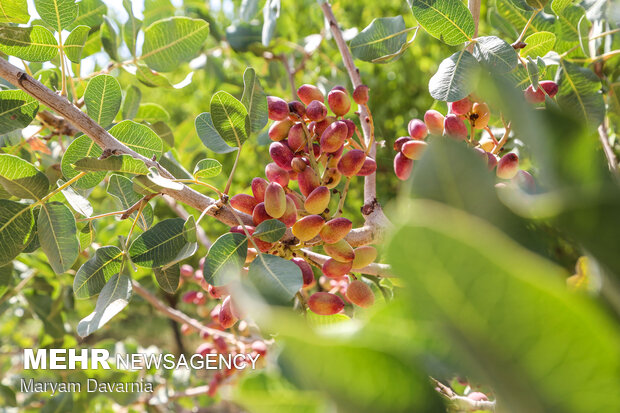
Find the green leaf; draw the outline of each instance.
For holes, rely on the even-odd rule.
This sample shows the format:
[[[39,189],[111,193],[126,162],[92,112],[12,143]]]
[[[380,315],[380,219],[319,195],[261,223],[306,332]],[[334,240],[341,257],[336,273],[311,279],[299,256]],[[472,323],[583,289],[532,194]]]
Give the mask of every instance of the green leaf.
[[[75,219],[69,208],[63,204],[58,202],[50,202],[42,205],[41,210],[39,214],[37,226],[41,248],[48,258],[50,264],[55,273],[62,274],[70,269],[78,257],[80,248],[78,239],[76,235],[77,231]]]
[[[475,41],[473,52],[473,56],[490,70],[496,71],[502,73],[510,72],[516,67],[518,58],[514,48],[503,40],[495,36],[478,37]]]
[[[80,267],[75,276],[73,286],[74,295],[78,298],[88,298],[100,293],[106,284],[112,276],[119,273],[121,269],[123,258],[123,252],[118,248],[114,246],[105,246],[97,249],[92,257]]]
[[[614,321],[593,301],[567,291],[565,284],[566,273],[563,269],[524,249],[488,223],[457,210],[422,200],[403,204],[398,219],[401,225],[388,244],[388,261],[392,264],[395,274],[402,276],[408,285],[406,299],[415,322],[429,335],[426,346],[436,346],[431,343],[451,343],[440,350],[438,363],[457,363],[462,375],[482,377],[493,385],[497,398],[516,411],[536,413],[555,411],[574,413],[585,411],[619,411],[620,395],[615,391],[620,383],[620,361],[615,355],[619,340]],[[518,374],[520,387],[529,390],[516,392],[514,379]],[[600,397],[601,393],[611,397]]]
[[[91,334],[103,326],[127,306],[132,294],[132,289],[131,280],[127,275],[116,274],[110,278],[99,294],[95,309],[91,314],[80,321],[77,327],[77,332],[80,337],[85,337]]]
[[[79,244],[80,242],[80,248],[82,251],[89,247],[94,242],[95,236],[95,230],[94,225],[92,220],[89,220],[80,230],[78,234]]]
[[[34,0],[35,7],[41,19],[48,25],[58,32],[69,27],[73,23],[77,16],[78,8],[74,0]]]
[[[139,107],[142,95],[140,89],[136,86],[131,85],[127,89],[122,107],[122,117],[127,120],[131,120],[135,117]]]
[[[205,260],[203,274],[206,281],[210,284],[217,287],[225,285],[239,278],[239,273],[245,262],[247,251],[248,241],[245,235],[237,233],[226,233],[219,237],[211,246]]]
[[[586,121],[592,126],[597,126],[601,124],[605,115],[605,103],[601,91],[601,85],[600,80],[593,71],[588,68],[575,65],[562,59],[559,63],[560,64],[558,85],[559,89],[556,98],[561,108],[580,119]]]
[[[156,157],[156,159],[160,159],[163,148],[163,143],[156,133],[147,126],[135,122],[130,120],[124,120],[114,126],[109,130],[110,134],[138,153],[148,158]]]
[[[162,140],[169,148],[175,148],[175,143],[174,134],[172,130],[168,124],[164,122],[158,121],[148,125]],[[163,161],[165,157],[165,153],[160,160]]]
[[[73,28],[79,25],[84,25],[93,28],[99,27],[103,22],[103,16],[107,11],[106,5],[100,0],[80,0],[78,3],[78,16],[70,27]]]
[[[10,289],[13,284],[14,279],[13,274],[14,267],[12,262],[5,265],[0,265],[0,297],[4,296],[5,293]]]
[[[209,32],[209,26],[207,22],[201,19],[195,19],[184,17],[173,17],[155,22],[144,30],[144,41],[141,59],[145,61],[148,66],[154,70],[164,72],[172,71],[178,67],[181,62],[187,61],[196,56],[207,37]]]
[[[250,51],[255,48],[260,48],[261,36],[261,27],[258,21],[254,21],[249,23],[240,22],[236,24],[229,25],[226,29],[226,40],[231,48],[236,52],[240,53],[243,52]],[[263,24],[263,31],[265,26]]]
[[[93,208],[89,201],[70,186],[68,186],[61,191],[67,201],[72,208],[77,212],[86,217],[90,217],[93,212]],[[66,183],[64,181],[59,179],[57,183],[58,188]]]
[[[149,172],[146,177],[155,185],[160,188],[164,188],[176,190],[181,190],[184,186],[181,182],[176,182],[172,180],[162,176],[156,168],[152,167],[149,168]]]
[[[37,114],[39,107],[38,101],[26,93],[20,90],[2,90],[0,93],[0,134],[5,134],[17,129],[21,129],[29,125]]]
[[[159,286],[165,291],[171,294],[175,293],[179,286],[180,278],[180,267],[178,263],[176,263],[168,267],[156,268],[155,267],[154,272],[155,278]]]
[[[281,303],[287,303],[291,301],[295,295],[303,285],[302,273],[299,267],[291,261],[277,256],[260,253],[249,266],[248,278],[262,295],[270,302]]]
[[[374,19],[369,25],[352,39],[349,46],[354,57],[364,61],[372,61],[388,55],[392,55],[400,51],[407,42],[407,33],[412,29],[406,28],[404,20],[402,16],[384,17]]]
[[[155,123],[159,121],[165,122],[170,120],[170,116],[168,112],[161,106],[155,103],[144,103],[140,104],[137,112],[135,116],[135,121],[143,121],[151,123]]]
[[[196,180],[205,179],[211,178],[219,175],[222,170],[222,166],[220,162],[214,159],[201,159],[196,165],[194,169],[193,175]]]
[[[249,22],[257,14],[258,8],[258,0],[242,0],[239,13],[241,20],[245,22]]]
[[[241,101],[247,110],[250,121],[250,128],[251,132],[257,133],[265,127],[268,121],[268,109],[266,95],[262,87],[254,69],[250,67],[245,70],[243,77],[244,83],[244,89]]]
[[[103,17],[104,20],[100,30],[100,35],[101,43],[105,52],[109,55],[112,60],[119,61],[118,51],[119,43],[118,36],[115,28],[111,20],[106,16]]]
[[[528,75],[532,86],[534,90],[538,90],[539,86],[539,68],[537,64],[533,59],[528,57],[527,64],[526,68],[527,68]]]
[[[147,176],[138,175],[132,178],[133,190],[140,195],[147,196],[155,194],[161,193],[164,188],[156,184],[146,177]]]
[[[61,163],[61,170],[66,180],[70,180],[80,173],[73,166],[74,163],[83,158],[88,157],[98,158],[103,152],[97,144],[86,135],[81,135],[74,140],[67,148],[63,156]],[[106,171],[89,173],[74,183],[73,186],[82,189],[89,189],[99,184],[106,177]]]
[[[262,29],[261,40],[263,46],[265,47],[269,46],[269,44],[275,32],[277,20],[280,14],[280,9],[281,7],[280,0],[266,0],[263,10],[263,15],[264,21]]]
[[[551,4],[551,8],[554,13],[558,16],[560,16],[565,8],[573,3],[573,0],[553,0]]]
[[[88,38],[90,27],[83,25],[79,25],[73,29],[64,42],[64,50],[66,55],[68,59],[74,63],[80,63],[82,58],[82,51],[85,44]]]
[[[219,91],[211,98],[211,115],[213,124],[218,133],[227,144],[234,147],[240,148],[247,139],[250,129],[250,123],[247,110],[241,102],[227,92]]]
[[[588,20],[585,17],[585,10],[579,6],[572,6],[572,5],[565,8],[559,16],[559,28],[557,31],[558,40],[569,42],[577,42],[580,40],[581,36],[579,29],[579,23],[582,18]]]
[[[41,199],[49,193],[49,181],[46,175],[39,171],[35,166],[24,160],[16,156],[7,154],[0,154],[0,182],[9,193],[19,198],[26,199]]]
[[[128,14],[128,18],[127,22],[123,26],[123,38],[132,56],[136,56],[136,40],[139,32],[142,26],[142,21],[136,18],[133,13],[132,8],[131,2],[128,0],[123,0],[123,6]]]
[[[32,209],[27,205],[8,200],[0,199],[0,245],[3,245],[0,249],[0,266],[4,266],[8,264],[24,250],[33,237],[35,222],[33,216]]]
[[[448,45],[458,45],[471,40],[474,35],[475,28],[473,18],[470,12],[461,0],[408,0],[411,6],[414,15],[419,24],[431,35],[441,40]]]
[[[129,178],[116,174],[110,175],[107,192],[115,197],[120,201],[121,207],[125,210],[131,207],[143,198],[133,190],[133,183]],[[152,207],[148,204],[143,207],[142,212],[138,220],[138,226],[143,230],[147,230],[151,225],[153,221],[154,215]],[[130,216],[135,219],[137,212],[133,212]]]
[[[184,233],[184,227],[185,221],[180,218],[174,218],[161,221],[148,230],[138,236],[132,243],[128,251],[132,261],[138,266],[152,268],[162,267],[186,258],[195,252],[195,243],[189,243],[185,240]]]
[[[429,91],[432,97],[438,100],[452,102],[462,99],[469,95],[475,88],[479,66],[477,61],[471,53],[464,49],[441,61],[437,71],[429,81]]]
[[[499,14],[514,26],[519,28],[519,32],[523,28],[531,17],[533,13],[532,9],[522,0],[500,0],[496,2]],[[527,33],[535,33],[541,31],[553,31],[555,24],[555,19],[542,13],[538,13],[530,23]]]
[[[41,409],[39,413],[53,413],[68,412],[72,412],[74,407],[73,398],[73,393],[61,393],[50,398]]]
[[[118,156],[111,156],[104,159],[89,157],[82,158],[73,164],[75,170],[80,171],[92,172],[97,171],[110,171],[134,174],[145,175],[149,173],[149,170],[143,161],[134,158],[128,155],[122,155]]]
[[[88,115],[100,125],[106,128],[114,120],[120,108],[122,97],[120,85],[113,76],[104,74],[93,77],[89,82],[84,93],[84,99]]]
[[[163,75],[152,70],[142,63],[138,63],[136,66],[136,79],[145,85],[149,87],[159,87],[170,88],[173,86],[168,79]]]
[[[171,151],[167,151],[169,152],[164,153],[160,161],[160,165],[173,175],[177,179],[192,179],[191,173],[184,168],[174,156]]]
[[[144,17],[144,24],[147,26],[159,20],[163,19],[172,15],[176,12],[176,8],[172,5],[170,0],[144,0],[144,9],[143,13]]]
[[[554,33],[542,31],[533,34],[527,37],[524,41],[526,45],[520,52],[521,56],[525,57],[529,56],[534,58],[543,56],[553,49],[556,41],[556,37]]]
[[[210,113],[205,112],[197,116],[195,120],[195,127],[198,135],[202,142],[206,147],[214,152],[221,154],[228,153],[234,151],[235,149],[227,144],[216,129],[213,123],[212,118]]]
[[[0,23],[7,23],[26,24],[30,19],[28,12],[27,0],[0,0]]]
[[[257,226],[253,235],[266,242],[276,242],[280,240],[284,235],[286,231],[286,227],[284,223],[276,219],[271,219],[264,221]]]
[[[194,243],[197,242],[196,227],[196,223],[195,219],[191,214],[186,221],[184,225],[183,234],[186,241],[190,243]]]
[[[35,25],[31,27],[22,27],[0,26],[0,50],[6,54],[17,57],[24,60],[34,62],[42,62],[52,60],[58,53],[58,44],[52,33],[44,27]]]

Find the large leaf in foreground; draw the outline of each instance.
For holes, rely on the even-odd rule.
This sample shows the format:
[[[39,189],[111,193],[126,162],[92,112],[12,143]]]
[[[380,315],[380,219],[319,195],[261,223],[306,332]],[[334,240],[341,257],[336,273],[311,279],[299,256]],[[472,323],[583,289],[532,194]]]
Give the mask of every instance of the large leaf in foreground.
[[[180,280],[180,267],[178,263],[176,263],[170,266],[159,268],[155,268],[154,271],[155,278],[159,286],[165,291],[173,295],[178,288]]]
[[[218,238],[210,248],[205,261],[203,273],[205,280],[210,284],[217,286],[225,285],[237,279],[240,271],[244,264],[247,254],[247,249],[248,241],[246,236],[238,233],[226,233]]]
[[[58,49],[57,42],[52,33],[44,27],[35,25],[31,27],[0,26],[0,51],[27,61],[36,62],[42,62],[52,60],[58,53]]]
[[[132,290],[131,279],[126,275],[116,274],[106,283],[98,297],[95,309],[92,313],[80,321],[77,327],[77,332],[80,337],[85,337],[93,333],[104,325],[127,306],[132,294]]]
[[[206,112],[197,116],[195,120],[195,127],[198,135],[204,145],[209,149],[220,154],[232,152],[235,148],[228,145],[221,136],[213,124],[211,113]]]
[[[67,28],[73,23],[77,16],[78,12],[78,7],[74,0],[35,0],[34,3],[37,11],[42,20],[56,31],[59,32]]]
[[[408,0],[414,15],[418,22],[428,33],[449,45],[458,45],[472,39],[475,29],[473,16],[462,1],[458,0]]]
[[[211,100],[211,114],[213,125],[221,137],[228,145],[239,148],[247,140],[250,130],[250,121],[247,110],[241,102],[227,92],[221,91],[215,94]]]
[[[70,209],[62,203],[56,202],[50,202],[43,205],[39,213],[37,228],[40,243],[42,249],[48,258],[49,262],[53,269],[58,274],[63,273],[70,269],[77,258],[79,254],[79,244],[75,219]]]
[[[605,115],[605,105],[602,93],[600,80],[592,70],[588,68],[578,66],[562,59],[560,62],[560,68],[558,78],[559,89],[557,95],[557,99],[558,103],[562,108],[578,118],[586,121],[593,126],[597,126],[602,122]]]
[[[301,269],[291,261],[277,256],[260,253],[250,265],[248,273],[248,278],[262,295],[270,302],[279,303],[286,303],[291,301],[303,284]]]
[[[387,55],[392,55],[398,52],[404,46],[407,41],[407,34],[409,30],[406,28],[404,20],[402,16],[384,17],[374,19],[368,26],[352,39],[349,46],[354,57],[364,61],[372,61]]]
[[[486,66],[490,70],[503,73],[509,72],[515,68],[517,64],[517,54],[512,46],[498,37],[494,36],[484,36],[476,39],[476,43],[474,45],[473,56]]]
[[[209,26],[207,22],[201,19],[194,19],[186,17],[173,17],[153,23],[144,30],[144,43],[142,49],[142,58],[150,68],[157,71],[166,72],[176,69],[180,63],[195,57],[208,35],[209,31]]]
[[[114,275],[120,273],[122,262],[122,251],[118,248],[114,246],[105,246],[97,249],[93,257],[83,264],[77,272],[74,279],[73,290],[77,298],[87,298],[100,293],[107,281]]]
[[[438,100],[452,102],[462,99],[468,95],[475,89],[479,65],[477,61],[471,53],[464,49],[455,53],[441,62],[437,71],[429,81],[429,91],[432,97]]]
[[[620,359],[617,351],[620,341],[613,323],[603,311],[586,298],[570,294],[565,287],[565,272],[559,267],[527,251],[485,222],[462,212],[436,203],[418,200],[404,203],[398,216],[402,225],[389,242],[388,257],[396,274],[402,276],[409,285],[407,301],[415,318],[424,321],[432,341],[446,343],[438,356],[447,362],[457,364],[462,373],[484,379],[492,384],[501,402],[512,410],[534,413],[550,412],[618,411],[620,407],[620,394],[614,390],[620,386]]]
[[[132,261],[138,266],[152,268],[161,267],[185,258],[191,249],[187,250],[189,245],[184,236],[184,227],[185,221],[180,218],[173,218],[160,221],[150,229],[144,232],[133,241],[128,251]]]
[[[0,267],[9,263],[26,248],[32,237],[34,228],[34,221],[31,208],[27,205],[8,200],[0,199],[0,246]]]

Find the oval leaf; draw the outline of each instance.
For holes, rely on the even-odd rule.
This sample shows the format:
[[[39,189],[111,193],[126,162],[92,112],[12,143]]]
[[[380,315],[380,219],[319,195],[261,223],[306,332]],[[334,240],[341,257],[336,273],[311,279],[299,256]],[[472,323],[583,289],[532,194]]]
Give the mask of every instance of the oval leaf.
[[[222,154],[231,152],[236,149],[228,145],[220,135],[213,124],[212,118],[210,113],[205,112],[197,116],[195,120],[195,127],[198,135],[204,145],[209,149],[217,153]]]
[[[10,23],[23,24],[28,23],[30,17],[28,13],[28,9],[27,0],[0,0],[0,23]]]
[[[131,120],[135,117],[137,112],[140,105],[141,97],[141,91],[137,86],[133,86],[129,86],[125,94],[125,98],[122,107],[122,115],[123,119]]]
[[[588,68],[578,66],[564,60],[560,60],[560,64],[557,99],[558,103],[562,108],[578,118],[586,121],[592,126],[597,126],[601,124],[605,115],[605,104],[601,90],[601,85],[600,80],[593,71]]]
[[[114,246],[105,246],[97,249],[92,257],[80,267],[75,276],[73,286],[73,291],[77,298],[88,298],[100,293],[109,279],[114,275],[120,273],[122,262],[122,251],[118,248]]]
[[[42,250],[48,258],[50,264],[55,273],[62,274],[72,267],[79,254],[80,246],[76,235],[77,231],[75,219],[69,208],[63,204],[58,202],[50,202],[42,205],[39,214],[37,225],[37,229]]]
[[[126,275],[116,274],[106,283],[98,297],[95,309],[92,313],[79,322],[77,328],[77,332],[80,337],[85,337],[93,333],[104,325],[127,306],[132,294],[132,287],[130,278]]]
[[[276,219],[271,219],[264,221],[257,226],[253,235],[266,242],[276,242],[280,240],[284,235],[286,231],[286,225],[282,222]]]
[[[46,175],[39,171],[35,166],[24,160],[16,156],[7,154],[0,154],[0,184],[11,194],[19,198],[26,199],[41,199],[49,193],[49,181]]]
[[[104,127],[108,126],[115,118],[120,108],[122,96],[120,85],[114,77],[109,75],[98,75],[90,80],[84,93],[84,99],[88,115],[99,124]]]
[[[250,67],[245,70],[243,77],[244,85],[244,89],[241,101],[247,110],[250,121],[250,131],[256,133],[263,129],[268,122],[268,109],[266,95],[261,85],[254,69]]]
[[[0,266],[7,265],[25,249],[33,237],[35,224],[31,208],[27,205],[8,200],[0,199],[0,245],[3,245],[0,249]]]
[[[221,91],[215,94],[211,100],[211,115],[214,127],[226,143],[230,146],[240,148],[243,143],[247,140],[250,128],[250,124],[247,110],[241,102],[227,92]]]
[[[57,42],[53,35],[49,30],[42,26],[24,27],[0,26],[0,51],[27,61],[36,62],[42,62],[52,60],[58,53],[58,47]]]
[[[475,58],[489,69],[497,72],[506,73],[511,71],[516,67],[518,57],[513,47],[498,37],[494,36],[478,37],[474,45],[473,54]]]
[[[124,120],[114,126],[109,130],[110,134],[138,153],[148,158],[156,157],[156,159],[160,159],[163,148],[163,144],[161,140],[154,131],[147,126],[130,120]]]
[[[372,61],[388,55],[392,55],[400,51],[407,41],[407,34],[411,29],[406,28],[404,20],[402,16],[384,17],[374,19],[369,25],[352,39],[349,46],[354,57],[364,61]]]
[[[89,201],[70,186],[69,186],[61,190],[62,193],[69,204],[75,211],[86,217],[90,217],[93,212],[93,208]],[[57,186],[60,187],[66,183],[62,180],[57,180]]]
[[[249,266],[248,278],[262,295],[270,302],[277,303],[289,303],[303,284],[301,269],[291,261],[277,256],[260,253]]]
[[[437,71],[430,80],[429,85],[429,91],[432,97],[438,100],[452,102],[462,99],[469,95],[475,87],[478,68],[478,63],[471,53],[463,49],[442,61]]]
[[[441,40],[448,45],[458,45],[463,43],[472,39],[475,29],[473,17],[469,10],[461,0],[409,0],[414,15],[419,24],[431,35]]]
[[[74,0],[35,0],[34,2],[36,10],[43,21],[48,25],[58,32],[60,32],[71,25],[76,18],[78,13],[78,7]]]
[[[86,135],[83,135],[76,138],[67,148],[63,156],[61,163],[61,170],[65,179],[70,180],[80,173],[72,166],[80,159],[88,157],[97,158],[102,155],[103,152],[97,144]],[[81,189],[89,189],[99,184],[106,176],[106,171],[89,173],[74,183],[74,186]]]
[[[556,40],[556,35],[550,32],[542,31],[533,34],[527,37],[524,41],[526,45],[520,52],[521,56],[534,58],[545,55],[552,50],[555,44]]]
[[[178,288],[180,280],[180,267],[178,263],[176,263],[168,267],[156,268],[155,267],[154,272],[155,278],[159,286],[165,291],[171,294],[174,294]]]
[[[153,103],[143,103],[145,104],[140,104],[136,114],[135,115],[136,121],[143,121],[153,123],[160,121],[167,122],[170,118],[169,113],[161,106],[157,104]]]
[[[90,27],[83,25],[81,25],[74,28],[71,32],[66,39],[64,43],[64,50],[67,57],[71,62],[76,63],[80,63],[81,61],[83,48],[88,38]]]
[[[182,218],[165,219],[159,222],[150,229],[138,236],[132,243],[128,251],[131,258],[132,262],[141,267],[153,268],[162,267],[185,258],[187,250],[183,248],[188,244],[184,237],[184,226],[185,222]]]
[[[248,241],[246,236],[238,233],[226,233],[218,238],[211,247],[206,257],[203,271],[205,280],[210,284],[216,286],[223,286],[239,278],[239,272],[244,265],[247,254],[247,249]]]
[[[20,90],[4,90],[0,92],[0,134],[5,134],[14,130],[23,128],[29,125],[37,114],[39,107],[38,101],[26,93]]]
[[[214,159],[201,159],[196,165],[193,172],[193,175],[196,180],[205,179],[211,178],[219,175],[222,170],[222,166],[220,162]]]

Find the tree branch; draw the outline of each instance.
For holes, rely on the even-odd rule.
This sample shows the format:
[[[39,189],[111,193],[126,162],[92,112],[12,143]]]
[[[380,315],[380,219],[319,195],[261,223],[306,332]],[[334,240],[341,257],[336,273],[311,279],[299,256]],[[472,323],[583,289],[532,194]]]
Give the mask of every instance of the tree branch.
[[[378,276],[383,277],[394,277],[391,271],[391,266],[386,264],[374,263],[360,269],[352,271],[357,272],[365,274]],[[317,264],[321,265],[330,258],[330,257],[317,253],[308,249],[302,249],[301,251],[307,258],[311,260]]]
[[[168,178],[174,178],[171,174],[157,162],[141,155],[129,148],[114,137],[87,115],[65,98],[58,95],[20,69],[4,59],[0,59],[0,76],[15,86],[21,89],[61,115],[77,129],[88,136],[104,150],[109,150],[115,153],[126,154],[143,161],[148,167],[156,167],[162,175]],[[184,185],[182,189],[176,190],[162,187],[162,192],[192,207],[202,211],[208,207],[214,205],[217,201],[194,190]],[[212,208],[208,213],[225,224],[231,226],[238,225],[228,205],[224,205],[219,208]],[[251,216],[240,212],[241,219],[250,226],[253,222]]]
[[[327,20],[335,41],[342,57],[344,65],[349,75],[351,81],[354,89],[362,83],[359,70],[355,65],[353,58],[340,30],[338,23],[334,15],[329,2],[325,1],[321,5],[324,15]],[[389,222],[376,198],[376,172],[364,178],[364,206],[362,212],[367,221],[367,226],[373,227],[378,226],[390,226]],[[376,143],[371,138],[372,134],[369,113],[363,105],[359,105],[359,110],[360,122],[366,145],[371,145],[369,156],[376,160]]]

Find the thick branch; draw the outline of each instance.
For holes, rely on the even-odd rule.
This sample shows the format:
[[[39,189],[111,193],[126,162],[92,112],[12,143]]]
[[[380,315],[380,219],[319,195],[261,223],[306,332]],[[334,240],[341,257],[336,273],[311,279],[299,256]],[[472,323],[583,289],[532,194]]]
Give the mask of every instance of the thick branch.
[[[359,273],[378,276],[383,277],[392,277],[394,276],[391,271],[391,267],[386,264],[374,263],[353,272],[359,272]],[[321,265],[330,258],[330,257],[314,252],[308,249],[302,249],[303,254],[308,258],[317,264]]]
[[[147,158],[134,151],[116,139],[92,119],[65,98],[57,94],[21,70],[4,59],[0,59],[0,76],[15,86],[21,89],[61,115],[76,128],[88,136],[104,150],[109,150],[115,153],[126,154],[143,161],[147,166],[158,168],[163,176],[173,178],[171,174],[155,161]],[[177,190],[163,188],[162,192],[188,205],[201,211],[216,203],[216,200],[206,196],[184,185],[183,189]],[[220,208],[211,208],[209,214],[227,225],[233,226],[238,225],[228,205],[224,205]],[[249,215],[240,213],[243,222],[252,225],[252,219]]]
[[[219,336],[231,343],[236,343],[242,340],[232,334],[205,326],[201,323],[178,310],[170,307],[165,304],[149,291],[136,281],[132,279],[132,285],[133,291],[147,301],[155,308],[169,318],[183,324],[187,324],[199,332],[205,332],[212,336]]]

